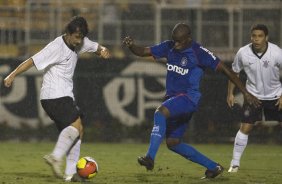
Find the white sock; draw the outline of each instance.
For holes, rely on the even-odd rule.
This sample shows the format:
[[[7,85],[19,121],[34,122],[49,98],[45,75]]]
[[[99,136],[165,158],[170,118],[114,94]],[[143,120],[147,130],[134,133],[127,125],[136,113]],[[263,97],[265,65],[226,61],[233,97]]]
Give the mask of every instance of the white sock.
[[[62,160],[62,159],[73,145],[76,140],[79,136],[79,132],[76,128],[72,126],[69,126],[62,130],[62,131],[60,134],[54,149],[52,153],[53,156],[58,160]]]
[[[247,135],[243,133],[239,130],[237,133],[234,143],[233,156],[233,158],[231,162],[231,166],[240,166],[240,160],[243,153],[247,145],[248,139],[248,135]]]
[[[66,176],[75,174],[76,172],[76,165],[79,159],[80,154],[80,150],[81,140],[79,139],[76,143],[71,149],[69,153],[67,154],[66,163],[65,174]]]

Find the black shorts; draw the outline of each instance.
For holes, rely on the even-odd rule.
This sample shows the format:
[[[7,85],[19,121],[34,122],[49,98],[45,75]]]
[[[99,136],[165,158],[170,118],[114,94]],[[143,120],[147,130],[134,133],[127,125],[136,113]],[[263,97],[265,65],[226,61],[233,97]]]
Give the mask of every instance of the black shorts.
[[[71,97],[60,97],[62,98],[52,99],[45,99],[41,100],[41,104],[43,108],[49,117],[54,121],[56,125],[58,130],[61,132],[64,128],[68,126],[76,120],[77,120],[77,118],[81,116],[81,113],[79,109]]]
[[[243,116],[242,121],[244,123],[248,123],[253,124],[258,121],[262,121],[263,117],[263,113],[264,114],[265,120],[268,121],[275,121],[282,122],[282,111],[280,110],[279,112],[278,108],[279,107],[275,105],[277,102],[277,100],[260,100],[261,102],[261,106],[257,108],[255,108],[255,107],[245,103],[243,106],[243,109],[242,114],[243,112],[242,118]]]

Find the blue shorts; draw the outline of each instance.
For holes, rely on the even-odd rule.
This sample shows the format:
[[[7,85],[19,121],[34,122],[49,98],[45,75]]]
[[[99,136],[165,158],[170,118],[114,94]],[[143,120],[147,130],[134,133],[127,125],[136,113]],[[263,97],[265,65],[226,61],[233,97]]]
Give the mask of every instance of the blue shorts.
[[[193,113],[197,110],[197,106],[185,95],[177,95],[179,96],[174,96],[169,98],[162,103],[162,105],[166,107],[169,110],[170,114],[170,118],[167,120],[166,135],[167,138],[182,138],[186,130],[188,123],[192,117]]]

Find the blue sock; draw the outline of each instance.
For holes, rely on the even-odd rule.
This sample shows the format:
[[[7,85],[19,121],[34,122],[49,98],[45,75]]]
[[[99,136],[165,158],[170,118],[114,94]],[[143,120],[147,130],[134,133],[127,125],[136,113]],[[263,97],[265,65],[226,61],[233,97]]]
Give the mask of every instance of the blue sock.
[[[160,112],[156,112],[154,115],[154,126],[151,133],[150,144],[148,151],[146,155],[147,156],[154,160],[157,152],[162,141],[165,135],[166,127],[166,120],[165,116],[161,113]]]
[[[218,163],[216,163],[205,156],[201,153],[196,150],[196,149],[189,145],[184,143],[180,143],[180,144],[170,147],[170,151],[171,150],[179,154],[185,158],[192,161],[193,162],[197,163],[205,167],[210,170],[212,170],[216,168],[217,164]]]

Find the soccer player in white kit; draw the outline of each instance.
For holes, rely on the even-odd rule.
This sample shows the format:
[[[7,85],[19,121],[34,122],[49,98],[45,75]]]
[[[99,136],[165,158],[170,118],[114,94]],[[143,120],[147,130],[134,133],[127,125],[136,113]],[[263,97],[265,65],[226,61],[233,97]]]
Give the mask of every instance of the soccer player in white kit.
[[[248,141],[248,136],[252,130],[256,121],[262,121],[263,114],[264,112],[265,120],[274,120],[282,123],[282,96],[281,98],[282,89],[280,79],[280,70],[282,67],[282,50],[275,44],[268,42],[268,28],[262,24],[256,24],[251,29],[251,43],[248,44],[239,49],[232,64],[232,68],[234,72],[239,74],[243,69],[247,77],[246,88],[249,92],[260,100],[261,104],[259,109],[244,103],[242,119],[240,128],[236,135],[234,143],[233,156],[228,172],[233,173],[237,173],[240,166],[240,160]],[[235,86],[230,80],[228,86],[227,102],[230,108],[234,105],[235,101],[233,93]]]
[[[81,113],[75,103],[75,100],[73,92],[73,77],[79,54],[86,52],[92,52],[105,59],[110,58],[110,53],[107,48],[91,40],[86,36],[88,33],[88,27],[87,22],[83,17],[75,16],[71,20],[66,26],[64,34],[56,38],[40,51],[28,59],[23,62],[4,79],[4,84],[6,87],[10,87],[16,76],[24,72],[34,66],[39,70],[44,70],[43,77],[43,81],[40,96],[41,105],[48,115],[55,123],[60,133],[56,144],[52,153],[48,155],[44,156],[45,161],[50,165],[56,177],[61,178],[67,181],[72,181],[81,180],[76,173],[76,164],[79,158],[80,152],[81,139],[83,132],[83,127],[81,117]],[[65,176],[63,175],[61,166],[64,156],[66,156],[66,161]]]

